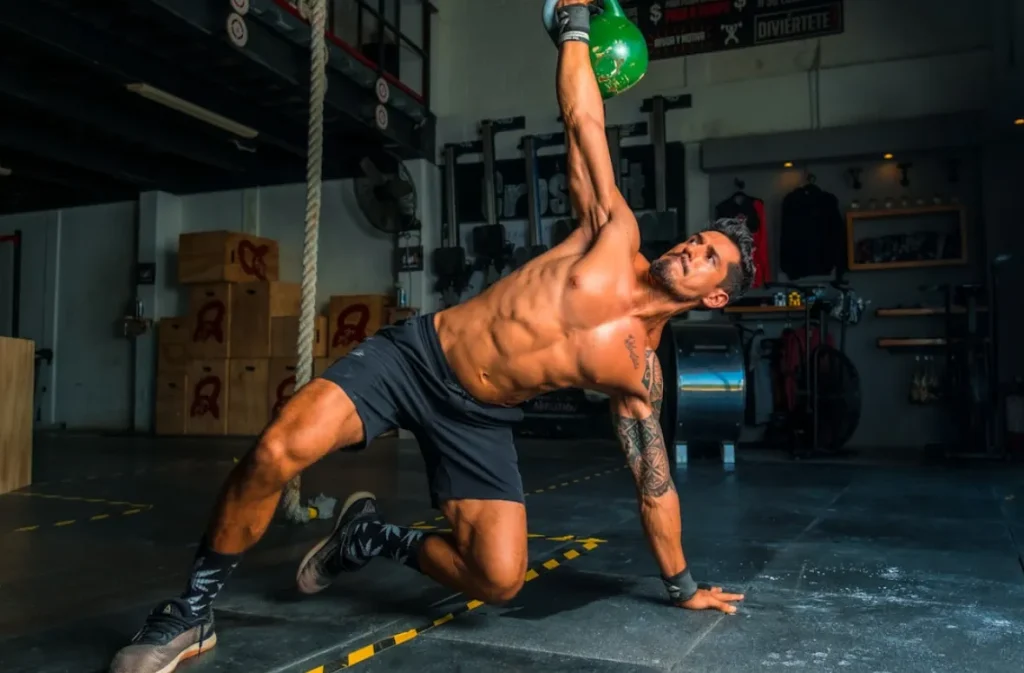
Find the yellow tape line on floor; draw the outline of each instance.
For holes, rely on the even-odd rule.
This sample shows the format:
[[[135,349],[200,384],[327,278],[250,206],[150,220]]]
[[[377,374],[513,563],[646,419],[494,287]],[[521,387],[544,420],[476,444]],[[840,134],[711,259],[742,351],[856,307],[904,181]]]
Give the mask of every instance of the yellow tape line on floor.
[[[132,516],[150,510],[153,506],[148,504],[81,496],[72,496],[26,492],[14,492],[7,495],[48,499],[124,507],[128,508],[116,513],[101,513],[85,517],[60,520],[48,523],[25,526],[13,529],[14,533],[23,533],[52,528],[63,528],[78,523],[95,522],[117,517]]]
[[[473,600],[465,603],[448,613],[426,622],[418,627],[406,630],[349,652],[338,660],[309,669],[306,673],[330,673],[349,668],[393,647],[409,641],[464,614],[483,606],[484,602]],[[525,581],[530,582],[543,575],[554,571],[563,564],[597,548],[605,541],[595,538],[578,538],[574,536],[564,536],[575,541],[576,546],[560,553],[534,567],[528,569],[525,575]],[[554,540],[559,538],[545,538]]]

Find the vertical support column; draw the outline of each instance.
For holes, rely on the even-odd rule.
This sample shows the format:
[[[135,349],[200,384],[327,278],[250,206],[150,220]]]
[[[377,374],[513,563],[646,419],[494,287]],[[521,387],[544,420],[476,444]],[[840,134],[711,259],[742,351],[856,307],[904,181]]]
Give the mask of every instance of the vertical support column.
[[[46,371],[40,368],[40,377],[44,381],[36,383],[39,393],[40,417],[38,423],[42,426],[58,424],[56,386],[58,369],[60,365],[60,349],[58,323],[58,315],[60,311],[60,300],[62,233],[62,211],[54,211],[46,223],[43,286],[43,296],[42,337],[41,342],[37,342],[37,349],[49,347],[54,353],[52,364]]]
[[[136,432],[150,432],[153,427],[153,395],[155,387],[157,354],[156,321],[163,317],[171,317],[184,314],[186,298],[176,283],[178,238],[182,230],[180,198],[163,192],[148,192],[141,195],[138,210],[138,242],[137,259],[140,264],[151,263],[155,265],[154,285],[136,286],[136,295],[142,303],[144,315],[154,321],[153,328],[135,339],[133,427]]]
[[[652,106],[650,117],[650,131],[654,157],[655,186],[656,200],[656,210],[660,213],[666,212],[668,208],[667,203],[667,189],[666,122],[665,115],[666,111],[665,100],[662,96],[656,96],[651,100]]]

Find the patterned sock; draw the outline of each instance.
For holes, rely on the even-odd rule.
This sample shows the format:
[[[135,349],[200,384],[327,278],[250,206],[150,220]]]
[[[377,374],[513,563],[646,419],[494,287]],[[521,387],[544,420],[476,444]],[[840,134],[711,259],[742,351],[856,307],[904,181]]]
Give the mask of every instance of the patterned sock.
[[[235,555],[220,554],[212,549],[204,535],[197,550],[188,585],[182,597],[189,605],[194,615],[199,616],[205,616],[209,611],[215,598],[224,585],[226,581],[241,559],[241,554]]]
[[[424,538],[423,531],[376,521],[368,521],[357,524],[349,539],[349,543],[341,552],[349,562],[364,563],[375,557],[385,557],[403,564],[419,572],[418,552]]]

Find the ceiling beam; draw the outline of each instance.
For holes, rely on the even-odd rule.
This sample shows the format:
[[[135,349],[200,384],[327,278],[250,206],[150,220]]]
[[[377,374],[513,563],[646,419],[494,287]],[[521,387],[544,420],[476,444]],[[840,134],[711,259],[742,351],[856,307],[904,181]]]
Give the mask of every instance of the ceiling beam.
[[[45,161],[33,156],[4,147],[0,147],[0,165],[11,170],[14,176],[45,185],[53,185],[86,193],[105,194],[117,197],[129,197],[137,191],[123,184],[104,177],[61,164]],[[0,190],[7,184],[0,177]]]
[[[143,189],[163,189],[169,191],[179,189],[194,172],[170,165],[164,160],[119,150],[115,145],[87,137],[54,133],[52,126],[25,120],[14,120],[7,118],[6,123],[0,126],[0,146],[4,146],[54,162],[66,164],[106,176],[123,183]]]
[[[97,101],[87,92],[65,88],[50,80],[38,78],[8,67],[0,67],[0,92],[30,106],[136,143],[149,149],[178,156],[221,169],[234,172],[258,170],[262,162],[250,153],[243,153],[229,144],[228,138],[221,136],[217,142],[181,125],[148,122],[143,115],[134,114],[131,105],[116,106]]]
[[[345,114],[362,127],[366,132],[387,142],[418,150],[422,147],[421,125],[406,114],[388,105],[389,121],[387,130],[380,130],[375,123],[375,110],[378,103],[374,90],[363,86],[334,68],[327,67],[328,83],[325,95],[325,105]],[[245,46],[235,50],[240,54],[259,64],[296,88],[309,87],[309,52],[299,48],[285,36],[259,20],[248,18],[246,22],[248,36]],[[231,8],[228,3],[216,4],[203,0],[147,0],[138,2],[138,6],[148,5],[162,10],[165,15],[182,21],[226,44],[232,45],[227,36],[226,21]],[[328,42],[331,58],[352,61],[352,57]]]
[[[305,132],[291,121],[266,113],[235,98],[220,96],[208,87],[197,86],[190,78],[151,55],[126,45],[65,14],[56,15],[41,2],[0,2],[0,28],[6,29],[114,77],[121,85],[137,82],[145,82],[259,131],[259,139],[276,146],[296,156],[305,158],[306,152]]]

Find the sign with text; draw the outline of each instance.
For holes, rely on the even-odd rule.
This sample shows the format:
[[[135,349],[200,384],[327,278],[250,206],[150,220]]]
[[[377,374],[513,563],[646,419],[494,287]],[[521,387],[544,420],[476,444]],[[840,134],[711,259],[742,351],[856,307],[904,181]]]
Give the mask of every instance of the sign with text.
[[[621,0],[622,9],[646,37],[650,60],[656,60],[834,35],[844,31],[843,0]]]

